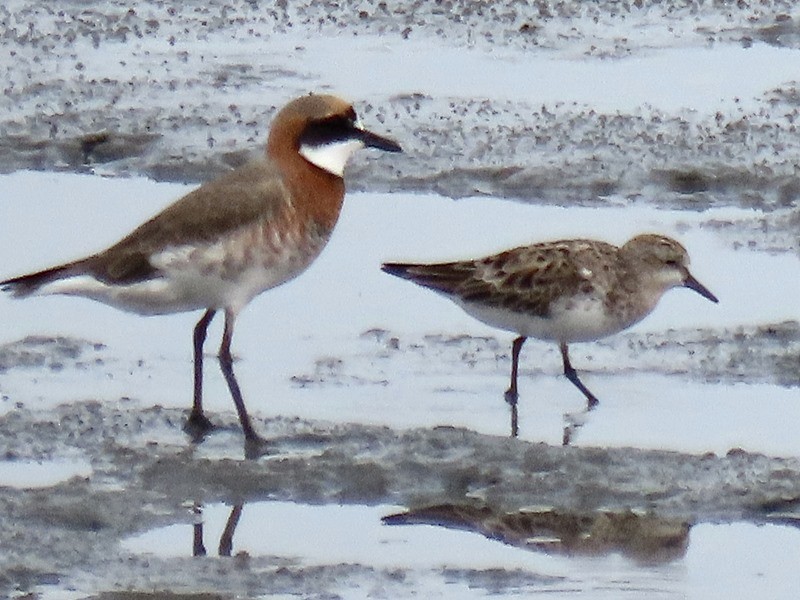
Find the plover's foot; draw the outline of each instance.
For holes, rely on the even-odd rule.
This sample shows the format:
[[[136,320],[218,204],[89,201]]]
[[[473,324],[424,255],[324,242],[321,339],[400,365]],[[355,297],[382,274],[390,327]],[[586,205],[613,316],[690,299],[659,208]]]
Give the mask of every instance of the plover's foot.
[[[265,456],[277,453],[275,444],[260,436],[256,435],[256,436],[247,437],[244,444],[245,458],[252,460]]]
[[[198,413],[192,412],[187,419],[182,429],[196,442],[202,441],[209,432],[213,430],[216,426],[206,417],[204,413]]]
[[[509,388],[504,394],[504,398],[507,403],[512,406],[516,406],[518,399],[518,392]]]

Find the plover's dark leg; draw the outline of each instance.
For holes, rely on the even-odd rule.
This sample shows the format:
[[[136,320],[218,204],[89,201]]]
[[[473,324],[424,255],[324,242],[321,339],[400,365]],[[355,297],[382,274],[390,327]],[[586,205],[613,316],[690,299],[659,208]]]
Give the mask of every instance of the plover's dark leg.
[[[518,413],[517,406],[518,396],[517,385],[519,356],[522,347],[527,338],[521,335],[512,342],[512,362],[510,386],[506,391],[504,396],[506,401],[511,407],[511,437],[517,437],[518,433]]]
[[[578,376],[577,373],[570,363],[568,353],[568,349],[567,344],[561,342],[560,349],[563,361],[564,371],[565,376],[584,394],[587,400],[587,409],[590,410],[599,404],[599,400],[591,393],[581,381]]]
[[[192,556],[196,557],[205,556],[207,553],[204,545],[203,534],[202,505],[195,503],[193,510],[196,519],[193,525],[193,547]]]
[[[232,508],[219,542],[218,551],[219,556],[230,557],[232,552],[233,544],[233,537],[241,516],[243,508],[243,503],[237,503]]]
[[[209,309],[203,315],[195,327],[193,336],[194,354],[194,385],[193,406],[189,416],[186,429],[190,431],[202,435],[214,427],[204,414],[202,404],[203,364],[203,348],[206,337],[208,327],[215,314],[215,310]]]
[[[243,400],[241,392],[233,371],[233,361],[230,349],[232,340],[233,330],[235,319],[235,315],[233,311],[226,309],[225,314],[225,324],[219,354],[219,363],[237,410],[239,418],[246,440],[259,442],[263,441],[253,428]]]

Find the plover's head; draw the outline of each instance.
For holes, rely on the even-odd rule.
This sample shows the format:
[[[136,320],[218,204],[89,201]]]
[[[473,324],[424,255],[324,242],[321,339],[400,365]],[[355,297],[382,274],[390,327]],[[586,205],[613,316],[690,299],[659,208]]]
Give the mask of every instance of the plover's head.
[[[390,152],[400,152],[401,148],[396,142],[366,130],[361,124],[351,104],[335,96],[314,94],[301,97],[292,101],[279,111],[272,124],[268,141],[267,150],[270,156],[279,161],[291,153],[297,153],[313,165],[339,177],[343,176],[344,168],[351,155],[360,148],[371,147]]]
[[[643,270],[650,279],[665,291],[674,287],[686,287],[695,291],[704,297],[716,303],[718,299],[690,273],[688,268],[690,261],[687,251],[680,243],[668,237],[655,234],[642,234],[628,241],[621,249],[622,253],[629,259],[635,262],[639,268]]]

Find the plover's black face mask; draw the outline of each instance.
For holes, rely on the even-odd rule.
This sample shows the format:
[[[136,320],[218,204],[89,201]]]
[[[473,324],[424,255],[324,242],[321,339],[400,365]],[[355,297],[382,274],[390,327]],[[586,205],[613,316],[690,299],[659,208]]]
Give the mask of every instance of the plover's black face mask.
[[[392,140],[382,137],[363,128],[357,118],[355,112],[351,110],[346,115],[338,115],[310,123],[299,138],[300,148],[299,153],[313,164],[324,170],[341,177],[347,161],[354,152],[363,147],[371,147],[390,152],[401,152],[400,146]]]

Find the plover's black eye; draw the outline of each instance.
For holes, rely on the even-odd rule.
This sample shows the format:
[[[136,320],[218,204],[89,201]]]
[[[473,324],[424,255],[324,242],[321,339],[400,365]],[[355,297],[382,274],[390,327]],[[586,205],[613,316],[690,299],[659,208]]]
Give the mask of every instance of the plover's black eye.
[[[355,120],[350,118],[349,115],[331,117],[320,121],[309,123],[299,139],[300,145],[316,147],[342,142],[358,137],[357,129],[355,124]]]

